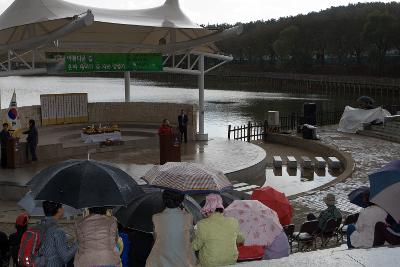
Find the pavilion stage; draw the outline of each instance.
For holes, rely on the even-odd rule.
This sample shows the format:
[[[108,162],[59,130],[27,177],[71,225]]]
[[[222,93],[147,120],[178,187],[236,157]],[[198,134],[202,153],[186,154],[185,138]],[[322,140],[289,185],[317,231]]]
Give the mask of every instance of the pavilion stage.
[[[159,145],[157,131],[158,125],[154,124],[123,123],[119,124],[123,139],[119,145],[105,146],[98,144],[85,144],[80,137],[81,129],[87,125],[77,124],[39,127],[40,136],[38,150],[39,161],[23,164],[15,169],[0,169],[0,200],[18,200],[26,193],[27,189],[26,183],[30,180],[32,176],[41,170],[57,162],[69,159],[87,159],[90,153],[90,159],[105,161],[115,164],[128,173],[139,183],[144,183],[140,178],[154,165],[159,163]],[[265,170],[267,158],[265,150],[254,144],[220,138],[215,138],[207,141],[190,141],[186,144],[182,144],[181,149],[182,161],[200,163],[222,171],[226,174],[232,183],[258,181],[265,182]],[[20,150],[24,150],[24,140],[21,140]]]

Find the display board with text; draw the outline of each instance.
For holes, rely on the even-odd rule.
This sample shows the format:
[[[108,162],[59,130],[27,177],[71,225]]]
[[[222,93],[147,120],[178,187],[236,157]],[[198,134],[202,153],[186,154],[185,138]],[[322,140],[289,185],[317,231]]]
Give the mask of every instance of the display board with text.
[[[42,125],[54,125],[58,124],[79,123],[83,123],[88,122],[88,111],[87,107],[88,103],[88,97],[86,93],[71,93],[69,94],[48,94],[40,95],[41,107]]]

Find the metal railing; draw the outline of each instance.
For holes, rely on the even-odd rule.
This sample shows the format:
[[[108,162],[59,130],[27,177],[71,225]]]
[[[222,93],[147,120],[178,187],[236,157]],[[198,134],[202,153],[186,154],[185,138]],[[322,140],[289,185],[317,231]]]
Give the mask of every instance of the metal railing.
[[[250,142],[256,140],[266,140],[267,130],[268,126],[267,121],[263,121],[265,122],[254,123],[250,122],[249,121],[247,125],[235,126],[229,125],[228,128],[228,139],[238,140]]]

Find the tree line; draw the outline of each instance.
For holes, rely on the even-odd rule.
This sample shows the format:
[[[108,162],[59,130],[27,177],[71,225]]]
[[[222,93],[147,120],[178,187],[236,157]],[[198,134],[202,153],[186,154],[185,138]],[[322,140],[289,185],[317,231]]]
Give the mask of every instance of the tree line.
[[[400,16],[400,3],[395,2],[387,3],[376,2],[374,3],[365,3],[351,4],[347,6],[332,7],[323,11],[265,21],[257,21],[244,24],[244,33],[232,39],[220,41],[216,44],[224,53],[233,55],[237,64],[231,64],[232,68],[267,71],[284,71],[318,73],[376,75],[400,76]],[[223,24],[221,25],[208,25],[209,28],[226,28],[234,25]]]

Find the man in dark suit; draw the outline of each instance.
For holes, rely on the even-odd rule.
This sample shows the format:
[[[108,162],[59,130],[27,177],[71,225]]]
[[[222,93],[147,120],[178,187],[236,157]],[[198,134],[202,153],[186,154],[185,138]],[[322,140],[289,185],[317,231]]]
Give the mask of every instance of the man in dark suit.
[[[183,109],[182,108],[181,113],[178,117],[179,128],[181,135],[181,140],[184,140],[185,143],[187,143],[187,131],[188,117],[185,113]]]
[[[8,123],[3,123],[3,129],[0,133],[1,147],[1,166],[2,168],[6,168],[7,166],[7,144],[9,140],[10,138],[11,140],[11,136],[8,129],[9,126]]]
[[[29,121],[29,128],[27,131],[23,132],[23,134],[27,134],[27,158],[29,158],[29,153],[30,153],[32,157],[32,161],[37,161],[36,149],[38,144],[38,133],[37,129],[35,125],[35,121],[32,119],[30,120]]]

